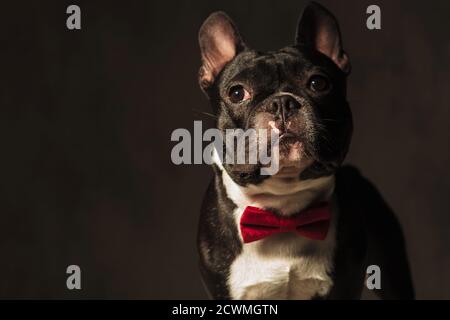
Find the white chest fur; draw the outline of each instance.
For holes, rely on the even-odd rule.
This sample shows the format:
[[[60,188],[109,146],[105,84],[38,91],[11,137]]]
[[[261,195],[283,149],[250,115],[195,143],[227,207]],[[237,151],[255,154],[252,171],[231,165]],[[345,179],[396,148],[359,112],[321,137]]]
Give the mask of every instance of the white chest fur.
[[[289,182],[272,179],[267,180],[257,188],[243,188],[234,183],[226,172],[222,170],[223,180],[228,196],[237,206],[233,213],[237,225],[246,206],[251,205],[263,208],[276,208],[285,216],[299,211],[310,205],[311,201],[328,199],[332,201],[333,212],[329,231],[325,240],[321,241],[312,240],[290,233],[274,235],[258,241],[241,245],[243,249],[231,265],[228,282],[232,299],[309,299],[315,296],[322,296],[328,293],[333,283],[329,275],[332,270],[333,257],[335,246],[337,207],[331,198],[334,188],[334,177],[329,177],[313,180]]]
[[[275,235],[265,239],[243,245],[243,249],[231,266],[228,281],[232,298],[237,299],[309,299],[315,296],[322,296],[328,293],[332,285],[332,281],[328,274],[331,270],[334,247],[334,227],[324,241],[315,241],[306,239],[293,234],[285,234]]]

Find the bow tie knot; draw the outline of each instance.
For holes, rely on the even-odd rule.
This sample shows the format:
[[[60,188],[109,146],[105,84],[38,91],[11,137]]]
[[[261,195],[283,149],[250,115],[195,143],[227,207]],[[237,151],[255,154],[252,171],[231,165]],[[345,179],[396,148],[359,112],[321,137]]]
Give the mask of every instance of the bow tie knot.
[[[293,232],[297,230],[297,225],[296,225],[292,223],[287,219],[279,218],[277,225],[273,226],[274,228],[278,228],[278,231],[283,233],[284,232]],[[269,227],[271,227],[270,225]]]
[[[317,240],[325,240],[328,231],[331,215],[331,210],[329,202],[323,202],[298,213],[291,217],[281,217],[270,211],[251,206],[247,206],[242,215],[240,222],[240,227],[242,236],[244,243],[248,243],[262,239],[273,234],[293,232],[310,239]]]

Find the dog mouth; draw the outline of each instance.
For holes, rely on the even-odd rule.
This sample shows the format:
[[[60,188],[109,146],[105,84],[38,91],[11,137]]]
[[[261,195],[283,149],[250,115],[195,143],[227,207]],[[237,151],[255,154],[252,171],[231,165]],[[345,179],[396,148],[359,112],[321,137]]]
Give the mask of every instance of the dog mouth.
[[[297,154],[297,157],[301,156],[301,153],[304,153],[304,144],[299,136],[289,132],[288,132],[281,134],[279,138],[279,147],[280,157],[286,157],[294,159],[293,157]]]
[[[300,137],[290,132],[284,132],[286,133],[282,133],[279,138],[279,143],[280,147],[285,147],[300,141]]]
[[[278,172],[275,176],[277,178],[283,178],[298,177],[301,172],[308,166],[312,163],[312,161],[305,151],[305,145],[301,138],[297,135],[290,132],[286,132],[281,135],[279,141],[279,166],[280,168]]]

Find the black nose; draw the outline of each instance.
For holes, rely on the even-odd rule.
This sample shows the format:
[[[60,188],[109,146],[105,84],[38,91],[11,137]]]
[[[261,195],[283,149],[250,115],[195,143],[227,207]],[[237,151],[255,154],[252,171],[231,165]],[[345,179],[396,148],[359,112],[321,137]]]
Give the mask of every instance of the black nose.
[[[276,97],[272,100],[272,107],[274,111],[278,113],[283,114],[284,118],[287,118],[300,109],[301,105],[300,104],[295,98],[290,95],[284,95]]]

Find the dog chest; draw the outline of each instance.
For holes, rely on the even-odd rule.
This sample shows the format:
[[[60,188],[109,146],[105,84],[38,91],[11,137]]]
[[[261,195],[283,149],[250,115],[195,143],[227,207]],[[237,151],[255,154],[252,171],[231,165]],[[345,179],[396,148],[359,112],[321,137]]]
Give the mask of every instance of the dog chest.
[[[317,296],[324,296],[329,292],[333,284],[332,280],[329,275],[333,268],[334,228],[324,241],[315,241],[300,237],[294,234],[279,234],[256,242],[243,245],[243,250],[231,264],[228,281],[231,297],[235,299],[310,299]]]

